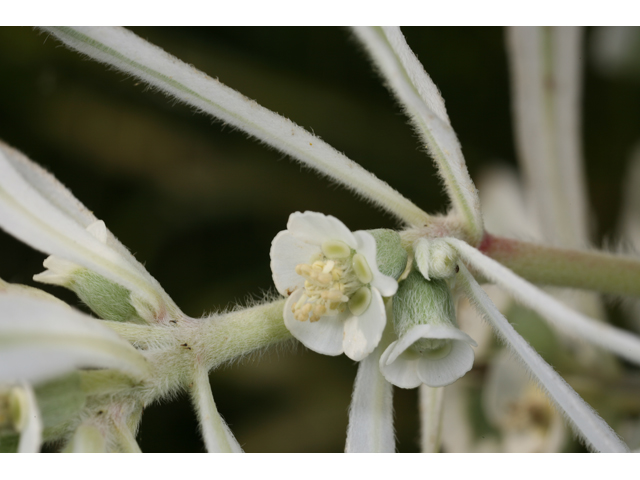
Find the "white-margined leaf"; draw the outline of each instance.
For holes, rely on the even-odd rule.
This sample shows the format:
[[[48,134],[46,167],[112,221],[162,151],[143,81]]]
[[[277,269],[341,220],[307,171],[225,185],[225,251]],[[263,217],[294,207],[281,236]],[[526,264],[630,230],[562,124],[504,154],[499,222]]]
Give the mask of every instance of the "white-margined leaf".
[[[54,35],[68,46],[96,60],[106,63],[141,79],[171,96],[246,132],[329,177],[410,224],[418,225],[429,221],[431,217],[391,187],[320,139],[289,120],[261,106],[254,101],[165,52],[124,28],[110,27],[44,27],[46,31]]]
[[[52,378],[77,368],[112,368],[119,369],[139,379],[145,378],[149,371],[147,362],[143,355],[130,344],[100,322],[69,307],[48,301],[16,295],[5,294],[0,296],[0,381],[5,382],[27,381],[35,383]]]

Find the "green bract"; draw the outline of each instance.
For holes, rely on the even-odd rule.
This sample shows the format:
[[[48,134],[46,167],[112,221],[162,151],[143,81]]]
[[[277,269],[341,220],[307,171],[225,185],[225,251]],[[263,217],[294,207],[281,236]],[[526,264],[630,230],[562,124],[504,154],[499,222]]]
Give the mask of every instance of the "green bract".
[[[417,270],[413,270],[404,281],[400,283],[398,291],[393,300],[393,315],[395,332],[399,337],[405,334],[408,330],[417,325],[424,324],[451,326],[457,326],[453,301],[450,290],[445,280],[426,280]]]
[[[403,248],[400,235],[396,231],[388,229],[375,229],[367,231],[375,238],[377,249],[376,254],[376,258],[380,272],[397,280],[402,274],[406,267],[408,256],[407,251]]]

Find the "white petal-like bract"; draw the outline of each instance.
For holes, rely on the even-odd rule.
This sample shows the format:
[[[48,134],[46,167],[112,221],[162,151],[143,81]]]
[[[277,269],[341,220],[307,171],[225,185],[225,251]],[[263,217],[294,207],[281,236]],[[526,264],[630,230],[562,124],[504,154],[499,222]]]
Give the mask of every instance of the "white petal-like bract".
[[[296,290],[289,298],[285,304],[284,311],[284,322],[291,334],[308,348],[322,354],[334,356],[339,355],[343,353],[344,322],[346,315],[340,315],[323,317],[320,321],[314,322],[306,321],[302,322],[294,318],[292,311],[292,307],[300,298],[303,294],[303,290]]]
[[[0,298],[0,381],[9,382],[23,381],[36,382],[45,380],[78,368],[117,368],[138,378],[145,378],[149,369],[146,358],[130,344],[97,320],[72,309],[51,301],[4,293]]]
[[[468,372],[473,367],[474,355],[471,345],[476,346],[475,341],[462,331],[454,327],[425,324],[413,327],[395,342],[390,345],[381,357],[380,368],[386,379],[391,383],[402,388],[414,388],[423,383],[432,387],[439,387],[449,385]],[[428,352],[411,351],[412,344],[423,338],[445,340],[450,342],[450,349],[447,354],[439,358],[431,358]]]

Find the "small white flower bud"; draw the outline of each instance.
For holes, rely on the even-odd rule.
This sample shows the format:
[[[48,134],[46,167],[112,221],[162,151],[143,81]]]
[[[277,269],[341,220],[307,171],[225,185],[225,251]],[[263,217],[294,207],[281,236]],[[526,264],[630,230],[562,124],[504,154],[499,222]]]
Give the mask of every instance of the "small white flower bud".
[[[420,238],[414,246],[415,258],[418,268],[426,280],[451,278],[457,271],[458,253],[449,243],[442,239],[437,238],[433,239]]]

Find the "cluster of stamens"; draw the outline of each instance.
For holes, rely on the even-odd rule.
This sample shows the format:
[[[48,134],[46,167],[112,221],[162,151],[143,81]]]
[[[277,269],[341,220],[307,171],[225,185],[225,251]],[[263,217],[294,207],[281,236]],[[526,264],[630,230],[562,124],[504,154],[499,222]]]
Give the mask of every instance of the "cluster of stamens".
[[[310,264],[298,264],[295,269],[296,273],[305,279],[303,296],[292,306],[292,311],[296,320],[316,322],[323,316],[332,316],[344,312],[348,307],[353,315],[358,315],[366,311],[371,299],[370,288],[364,286],[372,280],[372,273],[363,255],[353,252],[349,246],[340,241],[327,241],[322,244],[322,253],[319,253],[310,260]]]

